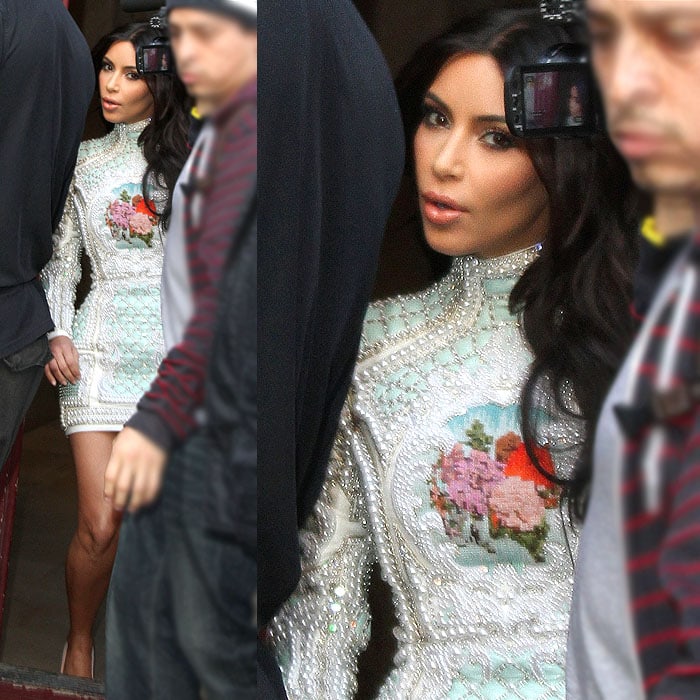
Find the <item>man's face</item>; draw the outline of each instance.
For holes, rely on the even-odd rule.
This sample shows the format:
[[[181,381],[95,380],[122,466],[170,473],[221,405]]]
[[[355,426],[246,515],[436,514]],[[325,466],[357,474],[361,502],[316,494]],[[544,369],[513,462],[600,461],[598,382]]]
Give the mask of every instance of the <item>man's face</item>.
[[[169,13],[168,21],[172,48],[175,57],[178,74],[189,92],[195,99],[199,107],[209,111],[221,106],[257,73],[257,33],[246,29],[238,22],[218,13],[177,7]]]
[[[601,87],[607,116],[607,127],[613,141],[628,163],[634,178],[641,187],[654,192],[692,193],[693,197],[700,196],[700,0],[587,0],[588,24],[591,36],[593,64]]]

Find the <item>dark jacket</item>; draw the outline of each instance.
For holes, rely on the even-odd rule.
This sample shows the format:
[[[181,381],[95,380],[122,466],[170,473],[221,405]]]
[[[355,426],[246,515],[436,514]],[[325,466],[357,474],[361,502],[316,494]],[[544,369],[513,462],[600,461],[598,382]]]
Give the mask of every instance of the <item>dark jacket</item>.
[[[261,5],[260,38],[260,220],[258,311],[259,438],[258,443],[258,545],[259,623],[266,624],[297,585],[300,569],[298,533],[318,497],[337,423],[356,358],[362,321],[375,275],[381,239],[403,167],[403,134],[398,106],[386,63],[370,32],[349,0],[292,0]]]
[[[88,107],[95,85],[94,69],[86,42],[64,6],[55,0],[0,0],[0,206],[0,358],[22,348],[54,327],[38,274],[51,257],[53,232],[61,218],[76,159]]]
[[[212,447],[210,469],[208,523],[212,534],[234,541],[255,558],[257,547],[256,537],[257,507],[256,493],[257,477],[257,206],[254,198],[249,201],[249,210],[242,224],[236,232],[225,271],[219,299],[219,310],[205,390],[206,430]]]

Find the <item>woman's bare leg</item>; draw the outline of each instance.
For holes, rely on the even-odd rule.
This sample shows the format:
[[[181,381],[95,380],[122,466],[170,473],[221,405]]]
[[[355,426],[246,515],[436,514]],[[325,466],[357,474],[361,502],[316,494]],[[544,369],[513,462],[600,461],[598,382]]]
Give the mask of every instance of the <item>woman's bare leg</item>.
[[[111,452],[112,441],[116,433],[108,432],[79,432],[71,435],[70,440],[76,467],[78,494],[78,526],[69,546],[66,564],[66,583],[70,620],[70,628],[67,640],[67,650],[64,672],[71,675],[90,677],[92,669],[93,629],[98,610],[107,592],[118,540],[118,529],[121,517],[103,497],[104,475]]]

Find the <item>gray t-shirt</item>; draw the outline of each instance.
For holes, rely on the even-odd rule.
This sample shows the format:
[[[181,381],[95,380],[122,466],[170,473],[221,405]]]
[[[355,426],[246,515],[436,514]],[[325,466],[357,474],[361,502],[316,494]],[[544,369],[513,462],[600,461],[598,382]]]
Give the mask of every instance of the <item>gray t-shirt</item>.
[[[161,284],[161,311],[165,349],[166,353],[181,341],[194,310],[194,302],[186,253],[185,228],[185,207],[186,199],[181,185],[190,183],[194,157],[201,147],[202,152],[199,168],[200,175],[206,170],[214,129],[210,123],[205,123],[193,147],[192,152],[179,177],[173,193],[172,210],[169,227],[166,238],[163,270]],[[201,195],[196,195],[190,204],[195,221],[201,214]]]
[[[624,393],[632,360],[630,355],[618,376],[606,400],[597,428],[594,452],[594,472],[589,506],[579,544],[575,573],[566,662],[567,700],[644,700],[641,677],[634,645],[627,576],[625,572],[625,550],[621,494],[622,438],[612,406],[625,401]]]
[[[681,255],[667,273],[635,342],[607,397],[597,427],[594,450],[594,467],[590,502],[579,544],[569,629],[567,655],[567,700],[644,700],[642,677],[635,645],[628,578],[626,574],[626,549],[623,527],[622,479],[624,439],[613,409],[616,404],[630,404],[634,376],[638,373],[642,354],[659,313],[663,309],[671,287],[678,283],[677,269],[685,256]]]

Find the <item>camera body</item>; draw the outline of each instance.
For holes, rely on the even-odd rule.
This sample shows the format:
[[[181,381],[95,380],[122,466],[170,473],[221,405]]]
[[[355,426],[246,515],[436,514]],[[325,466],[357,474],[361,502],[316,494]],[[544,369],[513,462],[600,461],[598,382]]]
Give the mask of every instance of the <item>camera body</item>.
[[[601,103],[597,87],[588,61],[586,48],[581,44],[558,44],[549,48],[541,62],[534,64],[517,66],[510,71],[505,82],[506,121],[512,134],[521,137],[552,136],[571,137],[596,133],[604,128]]]
[[[580,21],[583,8],[584,0],[540,0],[540,11],[544,19],[561,23],[575,22]]]
[[[128,12],[142,12],[158,10],[158,14],[150,18],[150,25],[157,35],[153,42],[138,48],[136,52],[136,63],[137,71],[142,74],[165,73],[174,73],[174,64],[167,29],[167,11],[161,0],[121,0],[120,4],[123,11]]]
[[[506,121],[511,132],[518,137],[567,137],[588,136],[605,129],[601,98],[589,62],[587,46],[576,43],[561,43],[550,47],[535,64],[515,66],[505,78],[505,105]],[[545,19],[562,24],[567,24],[581,21],[582,0],[541,0],[540,11]]]
[[[167,30],[167,21],[166,10],[163,6],[158,14],[150,19],[150,26],[159,34],[152,43],[139,47],[136,52],[137,71],[142,74],[169,73],[174,73],[174,63]]]

